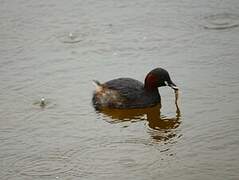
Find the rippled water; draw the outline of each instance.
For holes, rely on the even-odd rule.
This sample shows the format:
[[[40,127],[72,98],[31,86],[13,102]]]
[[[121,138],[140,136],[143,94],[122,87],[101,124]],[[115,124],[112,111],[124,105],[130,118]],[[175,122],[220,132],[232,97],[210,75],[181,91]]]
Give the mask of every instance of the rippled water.
[[[1,0],[0,13],[0,103],[0,179],[103,179],[199,179],[238,179],[239,157],[239,124],[238,120],[239,62],[239,2],[235,0],[209,1],[152,1],[113,1],[109,0],[105,1],[34,1],[16,0],[9,1]],[[174,82],[180,87],[180,113],[175,110],[173,91],[168,88],[161,88],[162,104],[161,113],[157,107],[151,109],[121,112],[96,112],[91,104],[93,87],[91,81],[96,79],[102,82],[121,76],[134,78],[143,81],[145,75],[152,69],[159,66],[166,68],[170,73]],[[45,105],[41,107],[41,98],[45,98]]]

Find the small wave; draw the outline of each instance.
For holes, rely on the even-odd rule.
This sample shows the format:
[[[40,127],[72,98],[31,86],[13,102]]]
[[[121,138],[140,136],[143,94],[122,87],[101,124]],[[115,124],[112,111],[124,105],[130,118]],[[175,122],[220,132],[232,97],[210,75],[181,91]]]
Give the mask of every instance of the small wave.
[[[205,29],[219,30],[223,30],[228,29],[239,27],[239,16],[238,14],[222,13],[223,14],[218,14],[207,16],[203,19],[205,19],[204,25],[203,25]]]
[[[71,170],[72,168],[69,163],[67,157],[55,156],[28,156],[17,160],[12,166],[11,168],[16,172],[21,175],[28,176],[52,176],[57,174],[64,173]]]

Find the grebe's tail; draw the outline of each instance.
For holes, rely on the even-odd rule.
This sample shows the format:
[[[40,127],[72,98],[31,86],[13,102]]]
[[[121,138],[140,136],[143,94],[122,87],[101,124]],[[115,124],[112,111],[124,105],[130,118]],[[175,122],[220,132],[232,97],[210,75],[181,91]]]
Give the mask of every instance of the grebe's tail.
[[[95,85],[96,88],[96,92],[99,92],[103,90],[103,86],[102,85],[99,81],[95,80],[94,79],[92,83]]]

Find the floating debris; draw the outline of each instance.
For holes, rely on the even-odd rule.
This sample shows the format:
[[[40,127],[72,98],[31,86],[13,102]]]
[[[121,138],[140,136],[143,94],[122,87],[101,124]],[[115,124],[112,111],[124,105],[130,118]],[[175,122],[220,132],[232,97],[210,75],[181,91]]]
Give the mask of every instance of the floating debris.
[[[41,98],[40,105],[41,107],[45,107],[46,103],[44,98]]]
[[[69,33],[69,37],[70,39],[74,39],[74,37],[72,33]]]
[[[68,32],[70,33],[65,33],[59,36],[58,37],[61,42],[66,43],[78,43],[82,41],[83,40],[83,36],[85,35],[76,32],[72,33],[74,32]]]
[[[43,97],[42,98],[41,97],[39,101],[39,99],[34,102],[33,101],[33,105],[39,108],[40,106],[41,109],[50,108],[54,107],[55,105],[56,104],[52,104],[50,101],[52,100],[46,99]]]

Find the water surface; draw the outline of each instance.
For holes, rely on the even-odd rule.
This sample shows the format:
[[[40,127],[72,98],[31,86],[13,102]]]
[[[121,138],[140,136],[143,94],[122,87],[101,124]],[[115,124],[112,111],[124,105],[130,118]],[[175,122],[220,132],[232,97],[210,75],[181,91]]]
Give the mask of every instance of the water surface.
[[[235,0],[209,1],[164,1],[144,0],[136,1],[70,1],[27,1],[23,0],[13,1],[0,0],[0,88],[0,179],[88,179],[156,179],[160,178],[169,180],[178,179],[238,179],[239,157],[239,107],[239,70],[239,26],[239,2]],[[173,91],[169,88],[160,88],[162,99],[161,113],[157,107],[143,113],[138,112],[127,118],[110,113],[96,112],[90,103],[94,88],[91,82],[94,78],[102,82],[118,77],[130,77],[143,81],[145,76],[149,71],[158,66],[163,67],[169,71],[173,80],[180,88],[180,105],[181,114],[176,113]],[[46,101],[46,106],[40,106],[40,101],[43,96]]]

